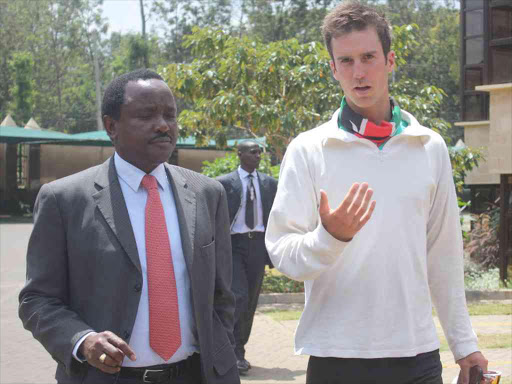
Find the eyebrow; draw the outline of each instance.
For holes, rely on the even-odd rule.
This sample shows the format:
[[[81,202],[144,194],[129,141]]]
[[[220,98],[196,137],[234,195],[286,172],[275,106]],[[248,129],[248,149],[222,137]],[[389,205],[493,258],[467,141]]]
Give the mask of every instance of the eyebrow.
[[[377,52],[377,50],[373,50],[371,51],[367,51],[362,53],[360,56],[362,56],[366,55],[371,54],[375,55]],[[345,58],[349,58],[353,56],[347,55],[341,55],[337,57],[336,60],[344,59]]]

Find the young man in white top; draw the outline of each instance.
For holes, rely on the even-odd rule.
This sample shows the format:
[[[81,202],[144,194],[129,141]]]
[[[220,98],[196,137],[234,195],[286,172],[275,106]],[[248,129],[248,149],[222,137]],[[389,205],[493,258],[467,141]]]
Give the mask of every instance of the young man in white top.
[[[385,18],[372,8],[356,3],[341,3],[324,18],[323,33],[330,56],[332,73],[344,91],[340,107],[329,122],[302,134],[292,141],[282,163],[278,189],[267,227],[266,245],[274,266],[289,277],[305,282],[306,304],[295,335],[296,353],[310,355],[307,372],[307,384],[341,383],[442,384],[442,369],[439,353],[439,342],[431,312],[434,304],[454,358],[461,367],[461,382],[467,384],[470,366],[478,365],[487,370],[487,361],[479,351],[466,306],[463,277],[463,251],[457,203],[448,150],[440,135],[420,125],[412,115],[400,109],[389,96],[388,77],[395,65],[395,54],[391,49],[390,27]]]

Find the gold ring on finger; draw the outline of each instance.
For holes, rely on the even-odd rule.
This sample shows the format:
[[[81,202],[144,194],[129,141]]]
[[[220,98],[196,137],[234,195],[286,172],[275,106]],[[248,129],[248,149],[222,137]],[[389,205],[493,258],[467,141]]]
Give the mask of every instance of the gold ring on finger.
[[[99,361],[103,364],[105,364],[105,360],[107,356],[104,352],[101,356],[100,354]]]

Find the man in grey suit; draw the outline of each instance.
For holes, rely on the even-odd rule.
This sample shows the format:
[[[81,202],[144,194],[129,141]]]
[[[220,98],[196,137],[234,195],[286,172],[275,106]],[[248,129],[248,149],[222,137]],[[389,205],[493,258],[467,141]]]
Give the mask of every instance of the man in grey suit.
[[[175,147],[178,135],[176,106],[173,94],[159,75],[147,70],[139,70],[117,77],[106,89],[102,106],[103,122],[117,152],[103,164],[43,186],[36,201],[33,230],[27,252],[27,282],[20,294],[19,314],[25,328],[31,331],[57,362],[56,380],[60,383],[148,383],[239,384],[233,336],[234,297],[230,290],[232,273],[229,221],[225,192],[220,184],[199,174],[166,163]]]
[[[249,140],[241,142],[238,147],[238,154],[240,162],[239,168],[233,172],[216,178],[222,183],[226,191],[228,202],[233,258],[233,284],[232,288],[236,298],[234,335],[236,344],[235,351],[237,359],[237,366],[240,374],[246,373],[251,367],[250,363],[245,359],[245,347],[249,338],[264,274],[265,264],[271,265],[264,241],[266,226],[277,188],[277,180],[270,176],[256,171],[259,165],[261,157],[261,148],[256,142]]]

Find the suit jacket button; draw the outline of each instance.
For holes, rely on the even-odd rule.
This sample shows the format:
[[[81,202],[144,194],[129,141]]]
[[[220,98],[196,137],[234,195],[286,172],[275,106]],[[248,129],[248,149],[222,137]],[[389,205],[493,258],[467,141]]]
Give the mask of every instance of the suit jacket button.
[[[128,339],[130,336],[130,332],[126,331],[124,331],[123,336],[124,339]]]
[[[138,283],[136,284],[135,284],[134,288],[135,292],[140,292],[142,288],[142,284]]]

